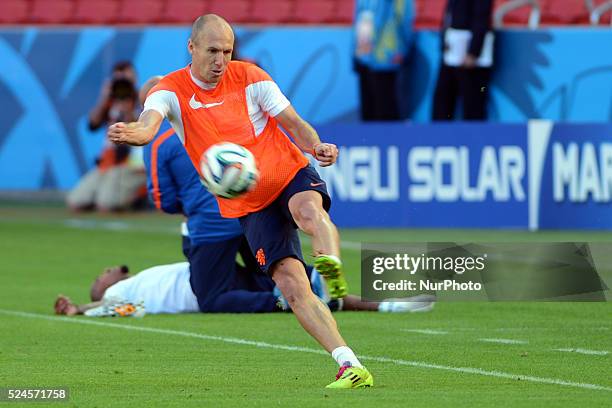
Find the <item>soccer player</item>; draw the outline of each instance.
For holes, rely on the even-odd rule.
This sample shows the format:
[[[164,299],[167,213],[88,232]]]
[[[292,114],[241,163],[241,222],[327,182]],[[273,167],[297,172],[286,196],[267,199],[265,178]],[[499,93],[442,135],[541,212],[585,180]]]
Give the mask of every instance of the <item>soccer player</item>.
[[[142,150],[147,174],[149,192],[157,208],[168,213],[183,213],[186,218],[186,225],[183,229],[183,248],[190,270],[187,275],[201,312],[231,312],[235,313],[270,312],[287,309],[286,301],[274,287],[273,281],[261,272],[248,248],[241,248],[244,240],[238,220],[220,217],[217,201],[203,186],[195,169],[176,134],[164,121],[157,136]],[[354,296],[330,301],[323,291],[321,279],[317,271],[308,265],[307,272],[314,293],[333,310],[375,310],[401,312],[425,311],[433,307],[433,303],[421,302],[411,299],[378,303],[364,302]],[[138,282],[147,281],[146,287],[153,285],[150,281],[162,279],[164,266],[155,268],[155,273],[146,271],[147,279],[139,278]],[[143,104],[146,95],[159,81],[162,77],[152,77],[141,89]],[[122,293],[129,293],[132,303],[139,302],[138,289],[124,289]],[[100,293],[105,283],[118,275],[107,277],[103,274],[94,293]],[[235,260],[238,247],[245,266],[237,265]],[[185,298],[192,298],[191,291],[178,288],[174,293],[188,293]],[[167,295],[161,290],[159,295],[162,299]],[[146,290],[141,297],[146,298],[148,294]],[[176,281],[169,276],[168,282]],[[123,282],[122,287],[130,286]],[[165,269],[172,269],[172,264]],[[150,301],[145,303],[158,304]]]
[[[326,212],[331,202],[324,183],[302,152],[311,153],[323,167],[331,165],[337,160],[338,151],[335,145],[321,142],[315,130],[299,116],[269,75],[253,64],[230,60],[234,41],[233,31],[228,23],[219,16],[208,14],[195,20],[188,43],[188,50],[193,58],[191,64],[164,77],[148,96],[143,112],[137,122],[113,124],[107,134],[113,142],[144,146],[152,140],[164,118],[168,118],[197,169],[201,156],[207,148],[218,142],[227,141],[242,145],[254,154],[260,173],[259,182],[253,191],[232,200],[218,198],[221,215],[239,219],[250,246],[261,266],[275,281],[300,323],[332,356],[341,367],[330,388],[359,388],[373,385],[373,378],[344,341],[328,308],[319,301],[309,288],[295,225],[311,237],[317,270],[326,278],[332,297],[341,298],[347,295],[346,281],[341,270],[338,233]],[[280,130],[279,124],[293,136],[296,145]]]
[[[130,276],[128,266],[118,266],[106,268],[93,282],[90,292],[92,303],[77,305],[64,295],[59,295],[54,306],[56,314],[66,315],[89,314],[95,316],[112,316],[131,315],[138,312],[138,307],[143,307],[146,314],[171,314],[205,312],[200,308],[198,299],[190,284],[190,267],[186,261],[172,264],[155,266]],[[424,312],[432,309],[434,304],[430,295],[423,295],[410,298],[377,302],[364,302],[358,296],[348,295],[340,301],[332,301],[331,306],[336,307],[338,311],[373,311],[398,313],[405,312]],[[273,295],[273,282],[267,275],[258,280],[253,280],[246,273],[238,272],[231,283],[230,288],[237,291],[243,290]],[[310,268],[311,275],[310,281],[313,292],[323,301],[329,301],[321,276],[314,270]],[[226,312],[241,313],[255,312],[249,307],[245,309],[236,308]],[[258,310],[258,312],[276,312],[284,310],[274,306],[267,310]]]
[[[143,148],[143,157],[147,171],[147,184],[150,195],[156,207],[161,211],[172,214],[182,213],[187,218],[183,226],[183,252],[191,267],[190,284],[198,300],[200,312],[268,312],[275,309],[279,298],[270,291],[253,291],[232,289],[232,283],[237,273],[245,268],[251,271],[254,280],[266,276],[260,269],[248,245],[237,220],[221,217],[218,205],[213,195],[204,188],[194,167],[181,142],[165,120],[154,140]],[[145,96],[159,81],[162,77],[153,77],[144,84],[141,90],[141,98],[144,102]],[[235,258],[239,252],[245,266],[238,265]]]

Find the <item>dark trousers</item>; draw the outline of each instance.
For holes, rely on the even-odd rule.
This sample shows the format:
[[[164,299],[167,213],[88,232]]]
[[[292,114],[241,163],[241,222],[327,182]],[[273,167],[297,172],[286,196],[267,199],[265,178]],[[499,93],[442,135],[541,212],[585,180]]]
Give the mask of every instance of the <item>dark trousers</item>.
[[[364,65],[356,63],[355,68],[359,76],[361,112],[361,117],[363,121],[389,121],[400,120],[400,113],[398,96],[397,79],[400,71],[379,71],[373,70]]]
[[[489,83],[491,72],[491,68],[477,68],[467,69],[459,67],[453,67],[442,64],[440,70],[434,96],[432,119],[436,121],[453,120],[455,115],[457,101],[461,98],[463,111],[463,120],[487,120],[487,103],[489,91]]]
[[[271,312],[279,310],[276,304],[277,299],[272,292],[274,287],[273,281],[259,269],[255,262],[243,236],[239,236],[225,241],[192,245],[187,237],[183,237],[183,250],[190,262],[190,283],[202,312],[224,313],[242,313]],[[236,265],[236,258],[237,252],[241,254],[246,267]]]

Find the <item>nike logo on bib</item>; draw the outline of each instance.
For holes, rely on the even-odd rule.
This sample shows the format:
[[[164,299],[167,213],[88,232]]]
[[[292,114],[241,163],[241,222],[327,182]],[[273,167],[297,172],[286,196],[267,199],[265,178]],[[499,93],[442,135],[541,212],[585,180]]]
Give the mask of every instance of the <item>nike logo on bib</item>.
[[[192,97],[189,102],[189,105],[192,109],[196,110],[200,108],[205,108],[205,109],[221,105],[225,102],[224,101],[206,104],[204,104],[200,102],[195,99],[195,94],[193,94]]]

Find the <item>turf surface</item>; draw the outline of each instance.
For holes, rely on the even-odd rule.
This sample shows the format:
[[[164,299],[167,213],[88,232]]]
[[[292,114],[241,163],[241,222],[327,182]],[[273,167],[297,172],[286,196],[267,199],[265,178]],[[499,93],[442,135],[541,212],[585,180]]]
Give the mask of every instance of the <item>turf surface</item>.
[[[66,318],[54,318],[51,309],[55,296],[60,292],[85,303],[91,281],[105,265],[127,263],[134,271],[158,264],[181,260],[178,218],[151,214],[123,216],[73,216],[60,209],[2,207],[0,211],[0,251],[3,263],[0,281],[0,386],[50,387],[69,386],[71,394],[69,403],[52,406],[104,407],[269,406],[411,406],[446,407],[451,405],[476,407],[505,406],[610,406],[612,399],[612,307],[606,303],[438,303],[432,313],[416,315],[386,315],[374,313],[339,313],[335,315],[344,336],[358,353],[370,357],[363,360],[373,373],[377,384],[373,389],[333,393],[323,388],[335,375],[335,363],[305,334],[291,314],[148,316],[141,320]],[[371,241],[443,240],[448,241],[612,241],[610,234],[567,232],[533,234],[520,232],[436,230],[343,230],[342,239],[349,242],[343,252],[352,292],[359,292],[359,253],[350,242]],[[583,354],[555,349],[585,349],[609,354]],[[482,339],[514,340],[511,344],[486,342]]]

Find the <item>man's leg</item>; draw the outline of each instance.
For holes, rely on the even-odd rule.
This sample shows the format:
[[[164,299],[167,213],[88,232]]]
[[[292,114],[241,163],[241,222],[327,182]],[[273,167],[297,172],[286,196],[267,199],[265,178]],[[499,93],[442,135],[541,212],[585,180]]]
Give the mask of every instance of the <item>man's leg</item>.
[[[491,68],[484,68],[478,67],[471,69],[465,69],[461,72],[460,81],[460,89],[463,99],[463,120],[475,120],[482,121],[487,119],[487,104],[489,92],[489,83]]]
[[[142,169],[137,168],[127,165],[119,166],[120,178],[120,182],[118,190],[119,202],[119,206],[123,209],[129,209],[137,200],[144,189],[146,189],[146,172]]]
[[[255,292],[244,290],[236,290],[234,285],[236,272],[236,255],[243,236],[213,243],[205,243],[189,246],[188,257],[190,264],[190,283],[193,291],[197,298],[199,307],[202,312],[219,313],[244,313],[271,312],[280,310],[276,305],[277,300],[272,292]]]
[[[136,199],[140,188],[146,184],[146,174],[143,172],[125,165],[118,165],[110,168],[105,172],[99,188],[98,194],[96,198],[96,205],[100,210],[107,211],[123,210],[128,208]]]
[[[277,298],[273,292],[250,291],[244,290],[232,290],[223,293],[216,298],[208,312],[213,313],[265,313],[278,312],[284,310],[277,303]]]
[[[331,220],[328,214],[323,208],[323,203],[321,194],[313,190],[308,191],[304,191],[294,194],[289,200],[289,210],[298,228],[311,237],[314,255],[329,255],[340,256],[339,243],[339,235],[337,229]]]
[[[335,381],[328,385],[328,388],[356,388],[372,386],[373,382],[371,374],[365,369],[339,333],[337,325],[328,307],[317,298],[312,291],[302,262],[294,258],[288,257],[274,263],[271,268],[272,278],[283,294],[303,328],[327,350],[341,367]]]
[[[342,376],[345,372],[354,375],[354,383],[343,377],[333,383],[332,388],[356,388],[373,385],[372,377],[359,361],[351,349],[346,344],[340,335],[336,323],[329,310],[313,293],[305,269],[298,235],[290,215],[285,197],[281,197],[264,209],[241,218],[240,221],[252,251],[256,256],[257,261],[263,271],[269,273],[304,329],[324,347],[341,367]]]
[[[353,295],[347,295],[343,300],[342,311],[378,311],[380,302],[366,301],[362,300],[360,297]]]
[[[261,270],[253,254],[245,236],[240,245],[239,254],[244,266],[237,264],[236,277],[234,287],[237,289],[258,292],[273,292],[275,287],[274,282],[268,274]]]
[[[118,167],[112,167],[105,170],[102,174],[98,188],[95,201],[96,208],[101,211],[115,211],[119,210],[119,198],[118,191],[121,180],[121,176]]]
[[[388,299],[380,302],[372,301],[363,301],[359,296],[349,295],[343,299],[342,310],[347,311],[374,311],[387,313],[424,312],[432,310],[436,300],[435,296],[425,294],[410,297],[395,299]]]
[[[341,346],[346,346],[346,342],[342,338],[338,331],[337,325],[329,309],[316,297],[312,291],[302,262],[294,258],[284,258],[273,265],[270,272],[274,281],[287,301],[293,312],[304,329],[313,337],[329,352]]]
[[[400,120],[400,115],[397,84],[398,71],[379,71],[374,73],[376,86],[375,97],[376,120],[383,121],[395,121]]]
[[[331,297],[335,299],[345,297],[348,293],[348,286],[342,271],[342,264],[340,260],[339,237],[337,229],[331,220],[327,212],[323,207],[323,197],[319,191],[308,190],[298,192],[291,196],[288,203],[289,210],[294,221],[299,228],[311,237],[313,250],[316,257],[314,263],[316,268],[326,279]]]
[[[446,121],[453,120],[455,112],[458,90],[456,76],[456,72],[459,68],[452,67],[442,64],[439,71],[435,90],[432,111],[432,119],[435,121]]]
[[[101,173],[97,167],[88,172],[80,179],[78,183],[68,194],[66,198],[67,205],[74,211],[78,211],[90,209],[93,209],[95,200],[96,191],[100,182]]]
[[[376,119],[375,114],[375,104],[373,88],[373,78],[372,71],[366,66],[356,62],[355,67],[359,77],[360,108],[361,118],[364,121],[372,121]]]

